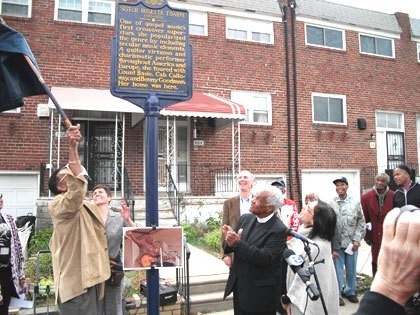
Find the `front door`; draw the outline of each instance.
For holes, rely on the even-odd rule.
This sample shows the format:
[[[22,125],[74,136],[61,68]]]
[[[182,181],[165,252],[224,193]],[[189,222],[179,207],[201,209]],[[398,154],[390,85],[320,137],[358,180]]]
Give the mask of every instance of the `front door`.
[[[108,186],[112,191],[116,182],[117,190],[121,190],[121,172],[119,169],[115,174],[115,147],[116,143],[115,134],[115,123],[110,121],[81,121],[81,131],[83,138],[83,140],[79,147],[79,153],[81,161],[85,167],[90,177],[88,188],[90,191],[96,184],[103,184]],[[117,148],[117,156],[121,156],[121,151],[118,145]],[[120,167],[120,163],[116,164]]]
[[[404,138],[404,132],[394,132],[386,131],[387,151],[387,168],[392,169],[396,168],[400,164],[405,163],[405,159]]]

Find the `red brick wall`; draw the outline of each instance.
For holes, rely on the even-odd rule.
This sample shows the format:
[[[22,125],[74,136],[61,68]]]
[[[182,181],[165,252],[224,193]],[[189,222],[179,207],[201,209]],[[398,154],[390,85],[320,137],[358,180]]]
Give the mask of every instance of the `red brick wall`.
[[[396,59],[390,59],[359,54],[359,41],[357,32],[346,31],[346,52],[305,46],[303,22],[296,22],[297,82],[299,168],[359,168],[376,165],[376,150],[369,148],[370,133],[375,134],[375,109],[391,111],[403,111],[405,115],[407,161],[417,161],[417,149],[415,121],[419,108],[420,91],[418,84],[420,77],[419,65],[416,61],[416,44],[410,40],[408,15],[399,14],[398,18],[404,33],[400,40],[395,41]],[[241,167],[255,173],[288,173],[287,121],[284,34],[284,23],[275,23],[275,45],[269,45],[229,40],[225,39],[225,17],[218,14],[208,13],[208,37],[190,36],[190,42],[193,47],[194,91],[212,93],[230,99],[230,90],[241,90],[265,92],[272,94],[273,126],[241,125]],[[23,33],[34,53],[44,78],[49,86],[109,88],[111,38],[114,34],[114,27],[53,21],[54,0],[35,1],[32,19],[3,17],[10,26]],[[36,117],[36,104],[47,102],[47,97],[31,97],[19,115],[0,113],[1,126],[0,133],[2,148],[0,152],[1,170],[38,170],[40,162],[48,162],[49,146],[49,120]],[[204,145],[195,150],[191,141],[192,184],[202,188],[210,168],[231,163],[231,127],[214,132],[208,124],[207,119],[198,118],[204,129],[197,139],[204,140]],[[347,126],[313,125],[312,120],[311,92],[342,94],[347,96]],[[140,124],[133,128],[127,128],[126,139],[126,165],[136,193],[143,193],[143,128]],[[367,122],[367,130],[357,130],[356,118],[364,118]],[[131,126],[130,115],[125,115],[128,119],[127,126]],[[294,158],[295,149],[292,145],[291,152]],[[196,194],[206,193],[197,189]],[[294,119],[290,130],[294,131]]]

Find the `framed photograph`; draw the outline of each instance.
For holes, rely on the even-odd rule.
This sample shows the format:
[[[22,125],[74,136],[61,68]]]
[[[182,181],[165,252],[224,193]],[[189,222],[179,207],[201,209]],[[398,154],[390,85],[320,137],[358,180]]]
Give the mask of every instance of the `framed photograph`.
[[[154,228],[150,227],[133,228],[129,227],[123,229],[123,270],[135,270],[155,268],[164,268],[169,267],[182,268],[183,238],[182,227],[166,227],[162,228],[158,227]]]

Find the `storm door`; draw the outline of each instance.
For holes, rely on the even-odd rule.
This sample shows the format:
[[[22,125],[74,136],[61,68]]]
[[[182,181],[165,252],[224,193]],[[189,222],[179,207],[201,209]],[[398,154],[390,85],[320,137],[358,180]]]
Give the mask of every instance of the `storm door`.
[[[405,163],[405,157],[404,136],[404,132],[394,132],[386,131],[387,151],[387,168],[392,169],[396,168],[400,164]]]
[[[121,190],[121,163],[118,163],[122,159],[117,159],[118,168],[117,170],[117,174],[115,174],[115,144],[116,146],[115,122],[107,121],[80,121],[83,138],[83,143],[80,144],[79,149],[79,154],[82,162],[85,166],[90,177],[88,189],[91,190],[96,184],[103,184],[108,185],[112,191],[116,183],[116,190]],[[117,145],[117,157],[121,157],[122,155],[120,147],[122,146]]]

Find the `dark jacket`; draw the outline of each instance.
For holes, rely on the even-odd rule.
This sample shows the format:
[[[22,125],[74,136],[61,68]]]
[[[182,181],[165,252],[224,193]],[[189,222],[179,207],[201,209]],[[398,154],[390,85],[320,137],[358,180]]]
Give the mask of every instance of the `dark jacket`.
[[[404,307],[403,307],[387,297],[381,294],[371,291],[367,291],[364,295],[360,303],[360,305],[355,315],[405,315]]]
[[[372,260],[375,264],[377,262],[378,254],[381,246],[383,227],[383,222],[386,215],[389,211],[393,209],[393,205],[394,191],[390,190],[387,191],[381,208],[378,197],[375,188],[363,194],[361,198],[361,204],[362,208],[365,218],[366,223],[371,223],[372,227],[371,231],[366,230],[365,241],[371,245]]]
[[[258,223],[255,215],[250,213],[242,215],[239,220],[236,230],[243,229],[241,238],[237,246],[233,248],[224,243],[224,249],[225,255],[234,251],[235,255],[225,290],[224,298],[233,292],[235,285],[238,296],[234,297],[239,301],[239,307],[245,311],[250,312],[272,312],[276,310],[279,302],[281,283],[286,280],[281,278],[282,255],[286,247],[286,227],[275,214],[267,223]]]
[[[406,205],[412,205],[420,208],[420,185],[416,182],[412,181],[411,185],[408,191],[405,193],[403,188],[398,188],[395,192],[393,201],[393,205],[394,207],[398,207],[400,208]]]

